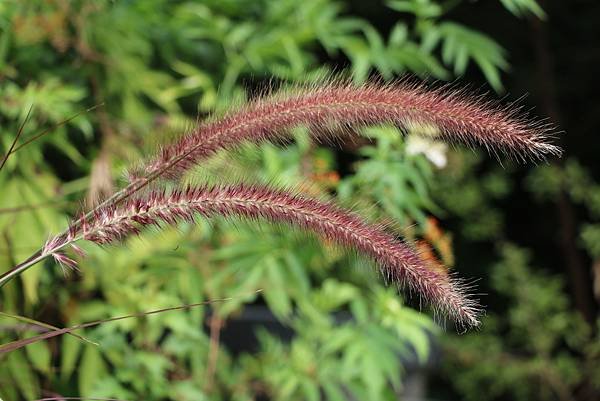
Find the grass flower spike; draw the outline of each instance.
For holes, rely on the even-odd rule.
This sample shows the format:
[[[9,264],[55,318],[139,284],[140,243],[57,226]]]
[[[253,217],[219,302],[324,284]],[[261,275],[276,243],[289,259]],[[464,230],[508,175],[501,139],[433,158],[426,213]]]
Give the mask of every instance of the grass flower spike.
[[[356,132],[356,128],[371,124],[392,123],[402,127],[427,127],[440,138],[449,142],[483,147],[493,154],[502,153],[521,159],[541,159],[549,155],[560,155],[560,149],[548,141],[552,136],[548,126],[519,114],[517,109],[504,107],[469,96],[465,91],[453,91],[446,88],[429,89],[422,85],[401,82],[393,84],[370,83],[359,86],[334,80],[311,87],[298,88],[262,97],[220,118],[213,118],[173,143],[160,149],[157,155],[131,172],[129,184],[72,223],[67,231],[47,241],[42,249],[0,277],[0,286],[38,262],[51,256],[64,267],[75,267],[77,263],[63,252],[70,248],[81,256],[84,252],[74,244],[81,239],[101,244],[111,243],[140,232],[145,227],[176,223],[182,220],[193,220],[197,217],[229,216],[283,223],[311,231],[335,243],[353,249],[377,262],[385,277],[418,293],[436,309],[453,318],[460,325],[470,327],[479,325],[477,303],[468,297],[463,286],[445,271],[430,267],[410,246],[378,226],[367,222],[355,214],[325,202],[303,196],[294,191],[242,184],[177,188],[170,191],[156,189],[142,194],[141,190],[159,179],[177,179],[219,151],[232,149],[246,142],[257,143],[289,139],[290,128],[300,125],[307,126],[316,140],[333,140],[342,135]]]
[[[107,206],[96,211],[93,218],[80,230],[72,228],[68,237],[53,239],[56,242],[70,243],[82,238],[101,245],[122,240],[132,234],[138,234],[143,227],[165,224],[174,224],[182,220],[192,221],[199,215],[208,218],[218,216],[232,216],[250,219],[262,219],[276,223],[284,223],[310,231],[332,242],[349,248],[376,261],[383,275],[393,282],[404,285],[422,295],[435,309],[453,317],[461,326],[477,326],[479,309],[475,303],[464,295],[459,285],[449,277],[447,273],[429,268],[410,246],[399,240],[379,226],[368,223],[358,216],[328,203],[283,190],[275,190],[267,187],[240,185],[227,185],[208,187],[189,187],[171,192],[153,191],[141,197],[131,198],[117,206]]]
[[[221,150],[235,147],[244,142],[276,141],[287,138],[289,129],[299,125],[307,125],[319,139],[330,139],[359,126],[382,123],[392,123],[404,127],[417,125],[437,127],[443,140],[471,145],[479,145],[494,153],[499,152],[520,158],[540,159],[547,155],[560,155],[560,149],[549,143],[550,132],[548,126],[519,116],[517,109],[503,108],[493,103],[475,99],[462,91],[451,91],[444,89],[428,89],[420,84],[399,83],[395,84],[367,84],[358,86],[335,82],[309,88],[300,88],[261,98],[222,118],[202,124],[193,132],[161,150],[159,156],[146,165],[140,173],[146,176],[156,174],[166,177],[177,178],[202,160]]]

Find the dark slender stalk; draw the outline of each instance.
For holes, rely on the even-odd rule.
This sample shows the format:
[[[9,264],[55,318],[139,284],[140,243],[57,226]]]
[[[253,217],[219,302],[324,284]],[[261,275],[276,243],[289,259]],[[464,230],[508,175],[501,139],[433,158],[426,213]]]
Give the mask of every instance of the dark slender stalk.
[[[32,104],[29,109],[25,118],[21,124],[13,141],[9,149],[5,155],[0,163],[0,170],[3,168],[9,156],[14,152],[13,150],[24,129],[25,125],[28,121],[30,117],[33,108]]]

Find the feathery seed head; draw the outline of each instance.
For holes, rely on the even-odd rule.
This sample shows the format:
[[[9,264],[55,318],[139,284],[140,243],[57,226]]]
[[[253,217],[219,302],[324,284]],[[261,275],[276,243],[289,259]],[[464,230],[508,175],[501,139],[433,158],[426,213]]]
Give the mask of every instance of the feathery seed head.
[[[370,83],[361,86],[336,81],[309,88],[298,88],[282,94],[269,95],[255,100],[222,118],[207,122],[173,144],[162,148],[159,155],[143,168],[142,175],[157,175],[168,178],[177,178],[202,160],[221,150],[233,148],[244,142],[259,143],[265,141],[275,141],[285,138],[290,128],[300,125],[309,126],[316,139],[328,139],[352,130],[347,128],[380,123],[393,123],[405,128],[413,126],[435,127],[441,138],[450,142],[459,142],[470,146],[479,145],[494,153],[498,151],[523,159],[527,157],[535,159],[560,154],[560,148],[548,142],[552,135],[549,126],[520,115],[518,108],[505,107],[470,96],[463,91],[445,88],[429,89],[423,85],[404,82],[393,84]]]
[[[161,148],[159,154],[139,170],[130,172],[130,184],[109,198],[91,212],[76,220],[65,233],[48,240],[37,256],[26,262],[25,267],[50,255],[63,266],[75,268],[76,262],[64,254],[64,249],[70,247],[81,256],[85,253],[73,243],[81,239],[103,244],[121,240],[145,227],[176,223],[182,220],[193,220],[197,217],[231,216],[285,223],[314,232],[327,240],[353,249],[377,262],[385,277],[418,293],[435,307],[453,318],[460,325],[470,327],[479,325],[479,305],[464,294],[468,288],[442,269],[432,267],[409,246],[382,228],[331,204],[282,190],[246,185],[229,185],[180,188],[169,192],[153,190],[141,196],[139,191],[158,178],[176,179],[205,159],[220,151],[234,148],[245,142],[256,143],[288,139],[290,128],[301,125],[308,126],[315,140],[329,140],[369,124],[391,123],[451,142],[458,142],[471,146],[478,145],[495,154],[499,152],[522,159],[540,159],[548,155],[560,155],[560,149],[551,143],[551,126],[532,120],[513,106],[506,107],[471,96],[464,91],[445,88],[431,89],[404,81],[392,84],[368,83],[360,86],[334,79],[325,83],[260,97],[237,110],[218,119],[207,121],[174,143]]]
[[[332,242],[351,248],[372,259],[379,265],[383,274],[392,281],[406,286],[419,294],[436,308],[453,317],[459,324],[471,327],[478,325],[478,305],[463,293],[460,285],[445,272],[430,268],[411,247],[376,225],[368,223],[357,215],[343,210],[329,203],[267,187],[239,185],[205,187],[189,187],[171,192],[153,191],[142,197],[131,198],[117,207],[100,208],[81,234],[84,239],[103,244],[121,240],[129,235],[139,233],[144,226],[172,224],[182,220],[192,221],[198,214],[205,217],[222,216],[232,216],[250,219],[263,219],[271,222],[284,223],[311,231]]]
[[[482,146],[492,153],[500,152],[519,158],[539,159],[549,155],[560,155],[560,149],[549,142],[552,136],[549,126],[530,119],[513,106],[506,107],[468,95],[465,91],[446,88],[428,89],[424,85],[401,82],[393,84],[369,83],[359,86],[336,79],[326,83],[261,97],[218,119],[207,121],[174,143],[163,147],[157,156],[139,170],[130,173],[131,182],[117,201],[95,209],[91,218],[80,218],[65,235],[50,240],[44,252],[63,247],[82,238],[101,244],[112,242],[140,232],[143,227],[194,219],[198,214],[206,217],[229,216],[283,222],[315,232],[327,240],[352,248],[376,261],[387,278],[406,285],[465,326],[478,326],[478,304],[464,295],[466,288],[441,269],[432,268],[409,246],[378,226],[367,223],[359,217],[327,203],[284,191],[254,186],[235,185],[178,189],[171,192],[151,191],[143,196],[134,194],[157,178],[178,178],[205,159],[219,151],[234,148],[245,142],[257,143],[287,139],[290,128],[301,125],[307,126],[315,139],[327,140],[369,124],[391,123],[451,142]],[[62,263],[70,263],[59,254]]]

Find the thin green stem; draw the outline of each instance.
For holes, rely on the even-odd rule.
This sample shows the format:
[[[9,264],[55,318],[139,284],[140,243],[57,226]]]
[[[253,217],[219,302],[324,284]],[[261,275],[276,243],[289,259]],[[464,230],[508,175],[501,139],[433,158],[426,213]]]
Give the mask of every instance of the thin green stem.
[[[82,236],[78,236],[74,238],[53,248],[45,250],[41,249],[39,250],[27,259],[21,263],[15,266],[11,269],[0,276],[0,288],[1,288],[12,279],[16,277],[24,272],[32,266],[50,256],[54,253],[82,239]]]
[[[126,187],[115,193],[110,197],[105,200],[74,222],[74,225],[77,225],[91,217],[96,210],[112,203],[117,204],[146,186],[152,181],[159,177],[164,171],[182,159],[182,157],[177,159],[158,171],[153,173],[149,176],[139,182],[133,182]],[[55,252],[81,239],[81,236],[67,242],[53,249],[48,250],[45,252],[41,249],[39,250],[23,262],[15,266],[11,269],[0,276],[0,288],[2,288],[8,281],[21,274],[32,266],[50,256]],[[68,234],[68,229],[59,235],[64,236]],[[187,155],[186,153],[183,157]]]
[[[25,271],[30,267],[35,264],[47,257],[49,255],[44,255],[40,250],[30,257],[23,262],[15,266],[10,270],[6,272],[0,276],[0,288],[13,278],[19,275]]]
[[[117,204],[146,186],[159,177],[165,172],[195,151],[196,147],[192,147],[191,149],[168,162],[161,168],[156,171],[152,172],[149,176],[144,178],[139,181],[134,181],[102,202],[93,209],[75,221],[74,225],[77,225],[91,217],[96,210],[109,204]],[[25,261],[0,276],[0,288],[7,282],[25,271],[30,267],[49,256],[54,252],[76,241],[75,239],[54,249],[43,252],[41,249]],[[68,229],[67,229],[60,235],[68,235]]]

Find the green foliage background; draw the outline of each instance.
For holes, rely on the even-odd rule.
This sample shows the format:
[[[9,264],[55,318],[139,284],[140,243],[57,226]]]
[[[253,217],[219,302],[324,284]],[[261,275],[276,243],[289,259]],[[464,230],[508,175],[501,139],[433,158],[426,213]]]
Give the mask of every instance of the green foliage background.
[[[123,169],[150,153],[154,146],[189,128],[197,117],[221,111],[252,96],[260,85],[310,81],[341,69],[359,83],[374,74],[388,80],[407,72],[448,81],[473,69],[496,91],[502,91],[501,72],[508,70],[507,52],[489,36],[446,17],[461,1],[393,0],[384,3],[396,20],[388,33],[352,12],[350,5],[335,0],[77,1],[0,2],[0,147],[5,153],[30,110],[21,142],[48,128],[49,133],[14,153],[0,173],[0,271],[27,257],[80,208],[82,199],[101,196],[120,183]],[[69,336],[34,344],[0,358],[0,399],[34,399],[52,394],[146,400],[259,399],[396,400],[406,372],[402,361],[415,359],[423,365],[431,355],[431,340],[442,333],[428,315],[407,307],[394,288],[387,288],[366,261],[285,227],[218,221],[147,233],[119,247],[86,247],[89,257],[81,261],[81,273],[67,274],[50,261],[31,269],[1,290],[2,311],[62,327],[98,319],[227,297],[233,300],[201,308],[109,323],[80,332],[97,346]],[[363,131],[364,140],[342,145],[342,152],[309,143],[301,126],[289,147],[267,145],[217,157],[189,179],[196,181],[218,180],[224,176],[301,186],[311,193],[334,198],[377,219],[393,219],[394,230],[418,242],[448,265],[454,265],[450,234],[440,230],[430,216],[457,218],[461,235],[476,241],[490,241],[504,230],[496,200],[510,196],[513,166],[493,168],[477,175],[483,156],[428,144],[449,160],[441,171],[432,161],[432,154],[410,152],[410,133],[405,141],[394,127],[374,127]],[[559,399],[598,379],[597,358],[599,350],[592,328],[571,311],[559,278],[547,278],[531,271],[527,252],[502,239],[491,284],[514,302],[509,313],[486,318],[483,331],[456,338],[445,333],[444,388],[469,400],[513,396],[530,400],[537,387],[529,384],[530,377],[551,378],[554,386],[538,399]],[[593,180],[573,159],[564,168],[547,165],[534,170],[528,180],[532,193],[551,199],[565,184],[574,201],[583,203],[597,222],[598,198]],[[288,342],[274,332],[257,327],[257,349],[234,352],[216,341],[216,333],[242,317],[249,305],[264,305],[295,336]],[[4,315],[0,335],[2,343],[35,334],[36,328]],[[545,16],[534,0],[501,0],[502,5],[517,16]],[[592,220],[581,227],[581,238],[591,255],[598,259],[598,226]],[[510,353],[527,355],[498,371]],[[63,124],[59,122],[98,104],[102,105]],[[553,315],[531,328],[531,317]],[[537,302],[524,302],[535,291]],[[254,338],[252,331],[238,335]]]

